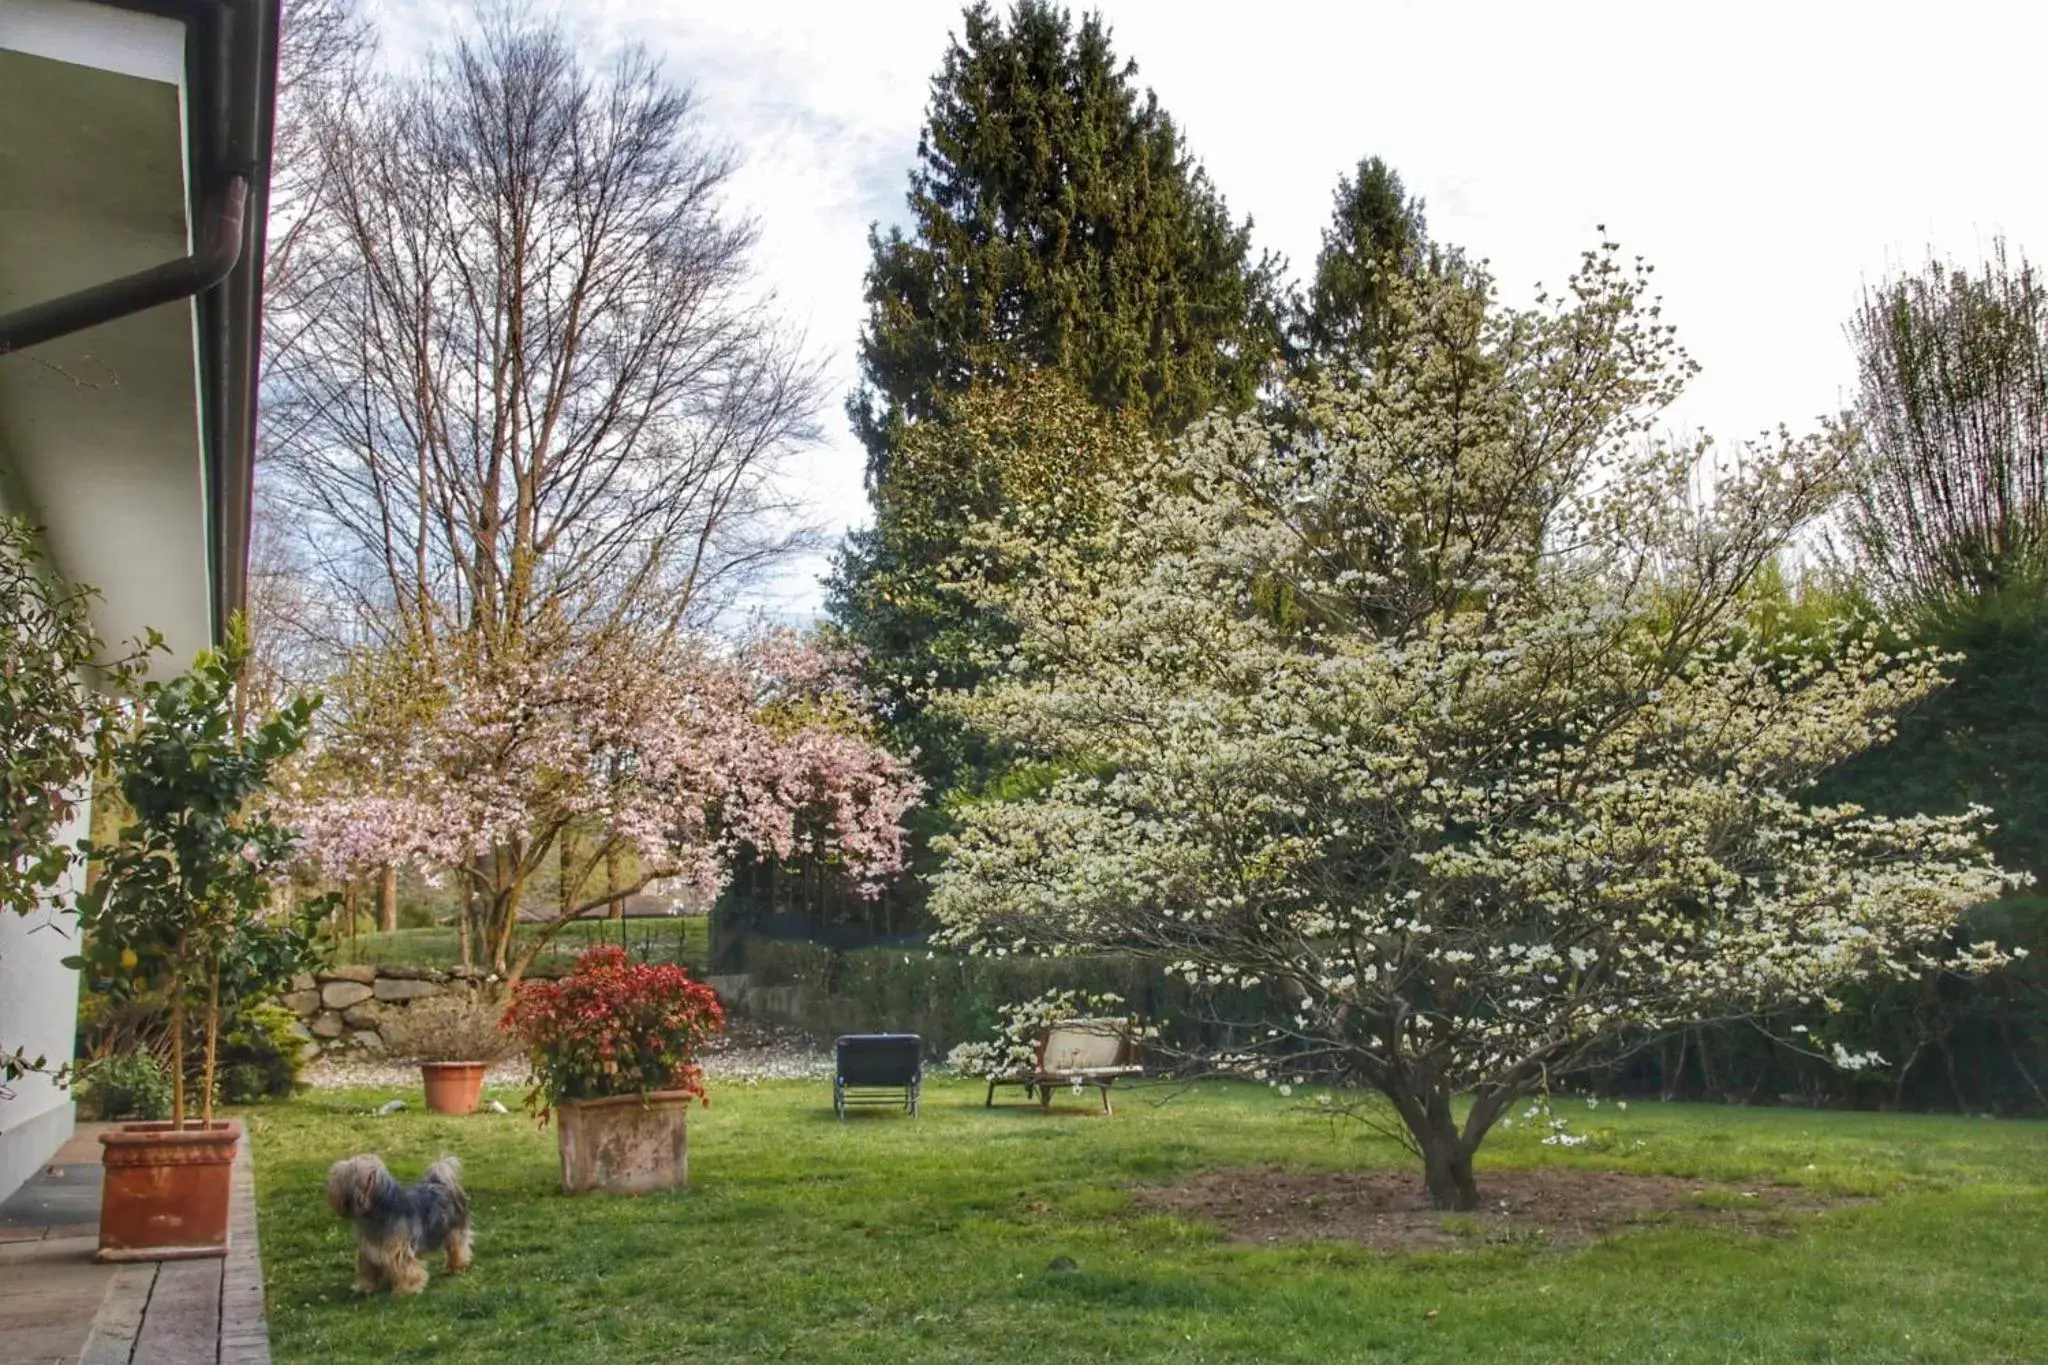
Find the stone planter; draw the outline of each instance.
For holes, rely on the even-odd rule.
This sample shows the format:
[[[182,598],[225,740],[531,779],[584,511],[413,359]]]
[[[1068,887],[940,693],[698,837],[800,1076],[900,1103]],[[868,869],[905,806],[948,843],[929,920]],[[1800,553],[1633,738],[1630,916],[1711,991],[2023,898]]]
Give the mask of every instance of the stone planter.
[[[487,1068],[485,1062],[429,1062],[421,1064],[427,1107],[434,1112],[446,1115],[470,1115],[477,1109]]]
[[[166,1122],[127,1125],[102,1133],[104,1178],[97,1257],[102,1261],[135,1261],[220,1257],[226,1254],[232,1165],[242,1129],[235,1120],[218,1120],[207,1126],[189,1121],[181,1132]]]
[[[595,1100],[562,1102],[552,1110],[558,1133],[562,1187],[569,1194],[595,1190],[633,1193],[686,1186],[687,1182],[686,1117],[694,1097],[686,1091],[673,1090]]]

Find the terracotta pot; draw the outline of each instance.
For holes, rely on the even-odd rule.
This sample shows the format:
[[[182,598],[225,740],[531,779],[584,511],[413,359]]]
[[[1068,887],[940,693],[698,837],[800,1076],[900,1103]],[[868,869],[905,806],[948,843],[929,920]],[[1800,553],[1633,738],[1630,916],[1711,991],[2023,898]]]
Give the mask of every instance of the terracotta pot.
[[[97,1258],[105,1262],[219,1257],[226,1255],[232,1165],[242,1130],[237,1120],[217,1120],[207,1127],[190,1120],[181,1132],[166,1122],[127,1125],[100,1133],[104,1177]]]
[[[686,1117],[694,1097],[686,1091],[673,1090],[595,1100],[562,1102],[553,1109],[560,1155],[562,1188],[569,1194],[589,1191],[640,1192],[687,1185]]]
[[[428,1062],[421,1064],[427,1107],[434,1112],[449,1115],[466,1115],[474,1113],[478,1106],[488,1064],[483,1062]]]

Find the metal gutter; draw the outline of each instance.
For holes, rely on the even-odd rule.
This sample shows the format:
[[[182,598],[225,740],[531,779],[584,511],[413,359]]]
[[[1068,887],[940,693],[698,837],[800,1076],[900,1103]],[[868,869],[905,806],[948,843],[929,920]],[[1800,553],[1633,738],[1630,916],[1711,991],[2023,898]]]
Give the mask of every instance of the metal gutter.
[[[204,430],[209,490],[209,525],[216,640],[223,638],[229,618],[245,605],[248,555],[251,530],[261,343],[261,313],[281,6],[281,0],[213,0],[230,31],[216,47],[221,63],[218,86],[225,97],[209,111],[217,174],[243,177],[249,186],[239,261],[220,284],[197,297]],[[178,0],[189,7],[209,0]],[[140,6],[148,0],[116,0]]]
[[[206,466],[213,634],[220,641],[230,616],[245,604],[254,471],[263,272],[282,0],[93,0],[97,3],[179,21],[187,27],[186,101],[195,249],[187,257],[0,316],[0,356],[157,306],[192,299],[197,317],[199,350],[199,401]]]
[[[0,316],[0,356],[154,307],[194,296],[222,282],[239,262],[244,242],[244,220],[248,181],[235,175],[210,197],[202,216],[197,250],[184,258],[39,303]]]

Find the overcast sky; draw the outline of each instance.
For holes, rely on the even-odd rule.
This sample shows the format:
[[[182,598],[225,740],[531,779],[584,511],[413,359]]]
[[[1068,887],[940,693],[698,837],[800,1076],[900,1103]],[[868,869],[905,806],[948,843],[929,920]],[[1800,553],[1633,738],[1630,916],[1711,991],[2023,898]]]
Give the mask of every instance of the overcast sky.
[[[1119,54],[1133,58],[1236,214],[1253,218],[1255,246],[1285,255],[1297,279],[1311,266],[1337,177],[1366,155],[1383,156],[1426,203],[1431,235],[1489,259],[1510,302],[1564,278],[1604,224],[1625,249],[1655,263],[1669,318],[1703,369],[1672,421],[1731,441],[1782,422],[1798,429],[1844,404],[1854,372],[1841,327],[1864,285],[1933,251],[1974,262],[1996,234],[2048,258],[2048,178],[2040,173],[2046,6],[2033,3],[1566,3],[1550,0],[1493,3],[1111,0],[1103,5]],[[794,467],[822,522],[836,530],[865,521],[861,452],[835,405],[852,386],[868,224],[898,220],[928,91],[961,6],[937,0],[807,3],[791,0],[569,0],[562,11],[601,40],[643,40],[700,92],[711,131],[735,144],[744,162],[733,201],[761,223],[759,267],[829,372],[828,442]],[[793,577],[778,607],[799,616],[816,609],[815,563]]]

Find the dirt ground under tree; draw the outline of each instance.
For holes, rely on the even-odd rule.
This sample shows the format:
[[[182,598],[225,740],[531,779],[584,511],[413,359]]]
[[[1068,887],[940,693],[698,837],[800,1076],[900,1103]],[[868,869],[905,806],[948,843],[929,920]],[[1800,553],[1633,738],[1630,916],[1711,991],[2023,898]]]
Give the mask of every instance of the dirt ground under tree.
[[[1658,1175],[1567,1169],[1493,1169],[1481,1173],[1482,1209],[1472,1213],[1449,1213],[1429,1207],[1418,1171],[1317,1172],[1253,1167],[1206,1171],[1170,1186],[1143,1186],[1134,1192],[1144,1208],[1216,1223],[1234,1245],[1267,1245],[1313,1241],[1343,1241],[1385,1251],[1437,1251],[1508,1245],[1572,1248],[1624,1230],[1677,1222],[1692,1226],[1722,1226],[1782,1237],[1795,1231],[1798,1217],[1862,1201],[1785,1185],[1733,1184]]]

